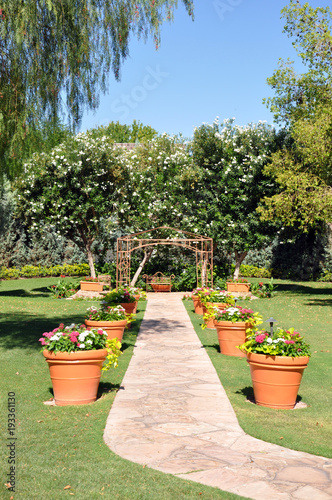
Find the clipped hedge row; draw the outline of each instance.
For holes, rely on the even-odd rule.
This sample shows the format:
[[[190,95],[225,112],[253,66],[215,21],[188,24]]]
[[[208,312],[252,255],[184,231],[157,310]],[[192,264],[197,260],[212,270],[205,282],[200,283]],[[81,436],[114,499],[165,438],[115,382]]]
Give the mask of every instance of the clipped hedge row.
[[[69,265],[71,264],[57,265],[52,267],[27,265],[19,269],[14,267],[10,268],[0,267],[0,279],[6,280],[18,278],[44,277],[65,275],[68,276],[85,276],[90,275],[89,265],[85,263],[81,264],[77,264]]]
[[[248,277],[267,278],[271,278],[272,276],[272,270],[251,265],[241,265],[240,268],[240,275],[243,277]]]

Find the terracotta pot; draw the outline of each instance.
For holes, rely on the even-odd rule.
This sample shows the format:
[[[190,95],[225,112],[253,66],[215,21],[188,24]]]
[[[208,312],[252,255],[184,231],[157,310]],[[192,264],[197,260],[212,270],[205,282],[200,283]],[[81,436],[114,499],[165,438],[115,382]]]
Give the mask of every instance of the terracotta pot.
[[[85,320],[86,327],[96,328],[100,328],[106,331],[109,340],[110,339],[117,338],[121,343],[123,336],[124,330],[128,320],[108,321],[103,321]]]
[[[101,373],[101,369],[107,355],[107,349],[94,350],[68,353],[64,352],[53,353],[44,349],[43,354],[48,364],[53,387],[54,397],[56,405],[60,406],[71,405],[81,405],[90,403],[96,400]]]
[[[138,302],[140,298],[140,295],[135,295],[136,302],[135,303],[134,312],[133,310],[134,314],[136,314],[137,310]]]
[[[137,303],[136,301],[134,302],[127,303],[123,303],[119,304],[125,309],[126,314],[134,314],[134,312],[137,307]]]
[[[304,369],[306,368],[309,361],[309,356],[298,357],[268,356],[263,354],[247,353],[247,358],[250,368],[255,399],[257,405],[278,409],[290,409],[294,408]]]
[[[224,310],[225,309],[229,306],[228,305],[224,303],[217,303],[207,302],[205,306],[204,304],[202,307],[203,311],[203,315],[205,315],[208,311],[209,308],[218,307],[218,309]],[[214,318],[211,318],[208,320],[203,319],[205,323],[207,328],[214,329],[215,327],[215,325]]]
[[[239,292],[248,293],[250,290],[250,283],[226,283],[227,287],[227,291],[232,292]]]
[[[201,315],[203,314],[203,307],[201,303],[200,298],[201,297],[197,296],[192,295],[193,304],[194,304],[195,313]]]
[[[173,285],[169,284],[155,283],[151,283],[151,286],[154,292],[171,292],[171,286]]]
[[[244,343],[246,339],[246,330],[251,327],[251,324],[247,322],[238,322],[234,323],[230,321],[215,321],[215,326],[217,330],[219,344],[220,346],[220,352],[225,355],[231,356],[242,357],[246,357],[246,354],[239,350],[236,346],[240,345]]]
[[[99,292],[103,291],[103,286],[106,284],[102,282],[94,282],[84,281],[80,281],[80,289],[86,291],[92,291]]]

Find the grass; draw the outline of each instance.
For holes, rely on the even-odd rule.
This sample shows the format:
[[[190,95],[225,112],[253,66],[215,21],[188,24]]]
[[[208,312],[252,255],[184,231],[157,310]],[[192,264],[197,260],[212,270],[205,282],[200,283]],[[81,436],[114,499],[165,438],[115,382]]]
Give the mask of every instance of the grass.
[[[214,365],[238,418],[241,427],[249,434],[260,439],[290,448],[328,457],[332,457],[332,430],[331,411],[332,381],[331,347],[332,327],[332,284],[306,282],[294,283],[276,280],[277,292],[271,299],[260,299],[250,302],[250,308],[261,313],[264,319],[272,317],[279,321],[274,325],[287,328],[292,326],[303,335],[310,344],[312,354],[308,367],[305,371],[299,391],[298,399],[305,403],[307,407],[294,410],[277,410],[256,406],[246,400],[253,397],[250,372],[245,358],[238,358],[221,355],[218,342],[216,331],[211,329],[201,330],[201,317],[195,314],[191,301],[184,301],[196,331],[207,351]],[[249,306],[248,301],[239,301],[239,305]],[[265,326],[269,328],[268,322]]]
[[[50,500],[75,497],[79,499],[93,500],[101,498],[127,500],[148,500],[201,499],[209,500],[242,498],[226,492],[159,472],[125,460],[112,453],[103,441],[103,432],[108,414],[131,357],[140,322],[143,318],[145,303],[139,302],[138,319],[124,335],[123,350],[118,369],[109,371],[102,376],[98,400],[92,405],[60,407],[48,406],[43,403],[52,397],[52,389],[47,365],[40,351],[38,340],[44,331],[48,331],[60,323],[82,322],[85,310],[92,302],[60,300],[52,298],[47,288],[58,281],[56,277],[0,282],[0,363],[2,367],[0,381],[1,407],[0,424],[3,438],[1,442],[1,474],[0,497],[4,499],[27,500],[46,498]],[[8,491],[4,484],[10,467],[8,463],[7,392],[15,392],[16,406],[16,484],[15,493]]]

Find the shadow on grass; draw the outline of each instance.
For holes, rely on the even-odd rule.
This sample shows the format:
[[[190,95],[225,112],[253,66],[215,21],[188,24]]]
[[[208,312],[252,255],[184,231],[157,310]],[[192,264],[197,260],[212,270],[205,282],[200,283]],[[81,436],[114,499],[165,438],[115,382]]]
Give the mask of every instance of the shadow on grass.
[[[303,305],[310,306],[332,306],[332,295],[331,298],[321,299],[315,299],[313,298],[311,299],[306,303]]]
[[[108,382],[106,382],[100,381],[98,388],[97,396],[97,400],[101,398],[105,395],[109,393],[116,392],[118,392],[120,388],[120,384],[112,384]],[[53,388],[51,385],[48,389],[51,396],[54,397],[54,393]]]
[[[23,312],[4,313],[0,314],[0,347],[10,350],[10,349],[21,348],[40,350],[42,345],[37,341],[41,338],[43,333],[51,331],[62,323],[69,324],[73,323],[82,324],[82,314],[74,315],[73,314],[65,315],[59,310],[59,316],[51,319],[46,316],[38,316]],[[123,345],[125,350],[135,344],[142,319],[138,318],[132,325],[130,329],[126,331],[126,337]]]
[[[40,287],[42,288],[37,288],[33,289],[30,291],[23,289],[19,289],[3,291],[0,291],[0,297],[26,297],[31,298],[36,297],[49,297],[51,296],[51,292],[49,291],[47,287]]]
[[[290,292],[293,294],[297,294],[320,295],[331,295],[332,293],[332,288],[331,286],[323,287],[319,288],[319,287],[315,288],[314,286],[308,286],[300,284],[288,284],[284,283],[286,284],[278,284],[277,287],[276,291],[279,292]]]
[[[59,316],[51,319],[42,315],[37,316],[22,312],[18,312],[14,313],[10,313],[0,314],[1,327],[0,332],[0,346],[7,349],[26,348],[40,350],[42,345],[38,342],[44,332],[50,331],[58,326],[63,322],[68,324],[75,323],[82,323],[82,315],[70,315],[66,316],[61,312],[59,312]]]

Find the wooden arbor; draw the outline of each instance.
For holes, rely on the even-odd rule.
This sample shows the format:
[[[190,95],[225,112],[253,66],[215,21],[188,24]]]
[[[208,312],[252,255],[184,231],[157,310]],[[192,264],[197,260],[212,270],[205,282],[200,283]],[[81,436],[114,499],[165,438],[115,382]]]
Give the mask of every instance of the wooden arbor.
[[[117,239],[117,264],[116,287],[130,283],[131,253],[136,250],[159,245],[171,245],[176,246],[193,251],[196,257],[196,264],[197,286],[213,286],[213,239],[188,232],[165,226],[161,226],[153,229],[131,234]],[[149,236],[149,233],[155,233],[160,237]],[[172,233],[174,236],[163,237],[168,233]]]

